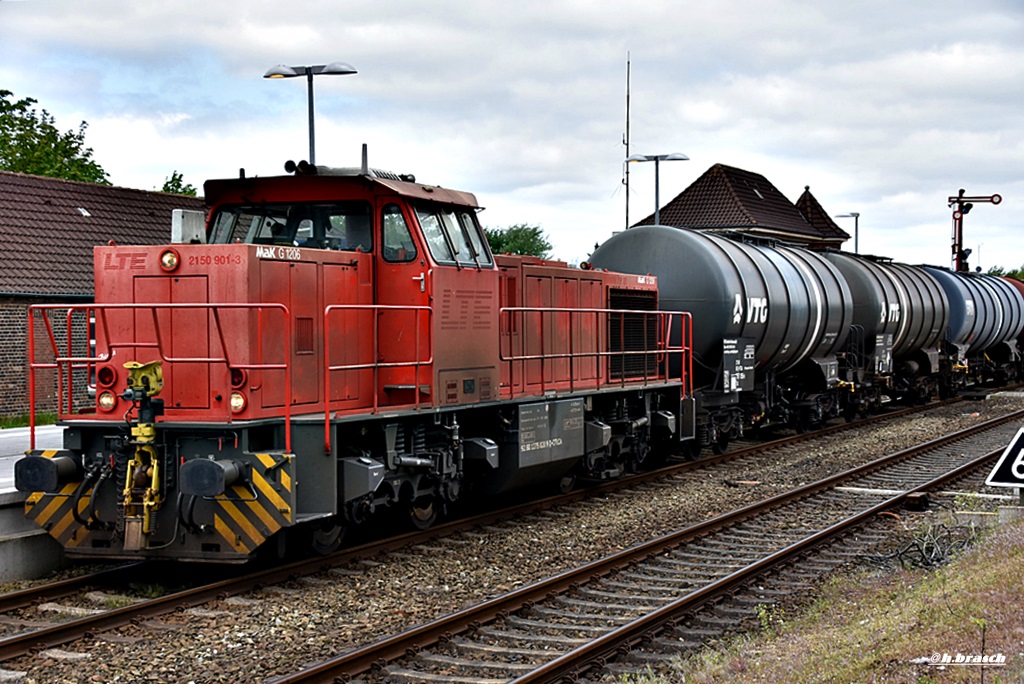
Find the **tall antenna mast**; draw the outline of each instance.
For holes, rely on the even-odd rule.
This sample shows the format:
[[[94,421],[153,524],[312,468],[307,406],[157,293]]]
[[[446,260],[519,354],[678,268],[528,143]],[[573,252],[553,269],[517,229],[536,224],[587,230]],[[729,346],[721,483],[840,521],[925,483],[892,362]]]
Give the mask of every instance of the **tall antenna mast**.
[[[623,142],[625,149],[624,160],[630,156],[630,79],[631,65],[630,54],[627,50],[626,104],[625,131]],[[630,199],[629,184],[630,164],[623,162],[624,176],[623,182],[625,186],[625,229],[628,229],[630,224],[629,215],[629,203]]]

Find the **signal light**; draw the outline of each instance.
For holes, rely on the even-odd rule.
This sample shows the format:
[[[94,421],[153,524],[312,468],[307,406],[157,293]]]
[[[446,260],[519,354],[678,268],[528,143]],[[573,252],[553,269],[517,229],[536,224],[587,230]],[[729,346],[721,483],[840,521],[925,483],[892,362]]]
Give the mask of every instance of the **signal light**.
[[[97,379],[97,384],[102,387],[112,387],[117,381],[117,373],[115,368],[111,366],[103,366],[98,369],[96,377]]]
[[[160,265],[162,269],[167,272],[174,271],[179,266],[180,258],[177,252],[172,249],[168,249],[161,254],[160,259]]]
[[[247,374],[244,369],[232,368],[230,372],[230,380],[232,388],[241,388],[247,383]]]
[[[239,392],[232,392],[230,396],[229,402],[232,413],[240,413],[246,408],[247,404],[245,396]]]
[[[100,410],[107,412],[111,411],[116,405],[116,396],[113,392],[106,390],[98,394],[97,401],[97,405]]]

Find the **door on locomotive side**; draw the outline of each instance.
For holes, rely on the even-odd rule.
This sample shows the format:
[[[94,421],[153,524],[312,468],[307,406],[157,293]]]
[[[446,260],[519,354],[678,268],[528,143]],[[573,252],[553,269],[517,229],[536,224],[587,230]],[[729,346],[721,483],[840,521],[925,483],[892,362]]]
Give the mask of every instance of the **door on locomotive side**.
[[[431,338],[430,283],[431,265],[425,249],[417,237],[416,223],[409,205],[393,197],[377,199],[380,246],[377,255],[375,302],[379,307],[375,329],[365,330],[362,334],[376,335],[378,374],[378,401],[383,406],[398,406],[429,402],[433,394],[433,346]]]

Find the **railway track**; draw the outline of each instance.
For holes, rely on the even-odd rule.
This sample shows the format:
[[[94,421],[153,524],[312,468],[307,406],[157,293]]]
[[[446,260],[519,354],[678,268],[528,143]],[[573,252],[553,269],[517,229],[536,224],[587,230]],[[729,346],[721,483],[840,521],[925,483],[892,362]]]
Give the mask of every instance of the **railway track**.
[[[477,683],[484,684],[574,681],[588,669],[600,673],[608,660],[671,629],[679,640],[692,640],[695,636],[678,627],[687,615],[747,585],[753,579],[856,527],[880,512],[900,505],[910,496],[944,484],[990,462],[1015,434],[1022,411],[895,454],[642,544],[378,642],[291,675],[272,680],[277,684],[334,681]]]
[[[194,610],[202,611],[202,604],[324,571],[329,568],[351,564],[355,559],[373,557],[392,549],[407,548],[427,544],[433,539],[524,515],[537,509],[554,508],[582,498],[606,495],[632,487],[650,486],[652,480],[683,476],[688,472],[709,470],[722,462],[758,458],[758,451],[813,439],[815,435],[800,435],[795,438],[769,443],[690,463],[680,463],[656,473],[646,473],[591,489],[542,500],[437,527],[424,533],[410,534],[367,544],[332,557],[294,563],[194,587],[168,595],[55,624],[43,625],[36,629],[0,639],[0,660],[8,660],[32,652],[39,652],[91,635],[109,634],[117,628],[128,624],[145,625],[158,630],[163,628],[158,619],[171,613]],[[142,568],[120,569],[96,576],[85,577],[51,586],[0,596],[0,608],[15,610],[46,600],[70,596],[87,588],[120,587],[131,581],[132,573],[139,577],[151,577],[150,571]],[[836,426],[838,430],[855,428],[863,423]],[[34,593],[38,591],[46,592],[45,596]]]

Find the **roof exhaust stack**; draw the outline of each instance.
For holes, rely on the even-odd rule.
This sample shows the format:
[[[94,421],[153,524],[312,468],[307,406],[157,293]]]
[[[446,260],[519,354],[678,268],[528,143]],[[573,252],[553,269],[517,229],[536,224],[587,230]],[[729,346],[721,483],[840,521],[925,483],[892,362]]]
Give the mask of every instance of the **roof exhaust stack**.
[[[368,147],[366,143],[362,143],[361,175],[365,176],[369,175],[368,158]]]

